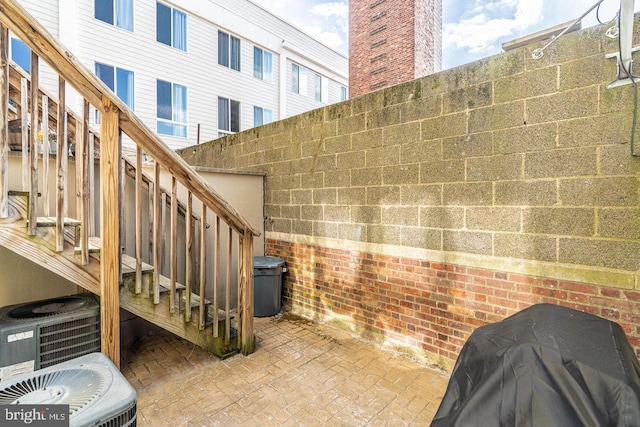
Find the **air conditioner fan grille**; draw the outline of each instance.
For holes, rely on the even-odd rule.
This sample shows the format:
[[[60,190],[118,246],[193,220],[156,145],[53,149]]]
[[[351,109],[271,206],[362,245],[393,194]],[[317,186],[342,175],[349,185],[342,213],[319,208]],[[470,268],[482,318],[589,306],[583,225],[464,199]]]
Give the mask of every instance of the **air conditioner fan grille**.
[[[21,305],[12,310],[8,313],[8,317],[14,319],[33,319],[52,316],[75,311],[85,307],[90,303],[87,299],[74,296],[63,297],[50,300],[38,301]]]
[[[111,376],[111,372],[89,368],[83,369],[70,369],[56,370],[38,374],[0,389],[0,404],[64,404],[69,405],[71,415],[105,392],[108,380]]]

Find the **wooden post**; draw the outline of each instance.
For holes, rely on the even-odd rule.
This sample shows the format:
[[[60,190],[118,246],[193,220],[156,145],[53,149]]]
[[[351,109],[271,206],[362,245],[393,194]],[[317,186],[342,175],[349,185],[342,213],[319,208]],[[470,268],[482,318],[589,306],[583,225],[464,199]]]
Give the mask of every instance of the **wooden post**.
[[[254,352],[255,346],[255,338],[253,330],[254,308],[254,282],[253,259],[253,235],[249,230],[245,230],[242,239],[242,250],[240,263],[242,264],[242,278],[240,281],[240,296],[241,305],[238,309],[239,317],[241,341],[240,346],[242,355],[248,355]]]
[[[9,89],[8,43],[8,29],[0,24],[0,125],[0,218],[8,218],[8,111]]]
[[[120,160],[121,154],[119,140],[119,110],[108,97],[104,95],[102,103],[103,107],[100,130],[101,140],[101,163],[100,167],[101,187],[100,210],[102,243],[100,268],[101,310],[101,332],[102,352],[108,356],[116,366],[120,367],[120,324],[119,301],[120,253],[120,203],[119,194]]]
[[[37,165],[38,147],[38,136],[39,90],[39,59],[36,53],[32,52],[31,59],[30,112],[31,119],[30,134],[29,170],[30,172],[29,195],[29,220],[28,235],[35,235],[37,226],[38,186],[38,169]],[[24,134],[28,128],[23,124],[22,130]]]

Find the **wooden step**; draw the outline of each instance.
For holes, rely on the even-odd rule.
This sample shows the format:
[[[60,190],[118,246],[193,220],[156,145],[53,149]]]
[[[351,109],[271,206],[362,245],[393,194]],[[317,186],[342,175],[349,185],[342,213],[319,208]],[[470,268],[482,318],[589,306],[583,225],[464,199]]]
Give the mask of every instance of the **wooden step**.
[[[57,224],[57,217],[38,217],[36,223],[37,227],[55,227]],[[66,227],[78,227],[81,225],[81,221],[72,218],[64,217],[63,220],[63,225]]]
[[[101,244],[101,238],[99,237],[89,237],[89,247],[88,249],[90,254],[96,254],[100,252]],[[74,249],[75,253],[77,254],[81,252],[81,248],[77,245]]]

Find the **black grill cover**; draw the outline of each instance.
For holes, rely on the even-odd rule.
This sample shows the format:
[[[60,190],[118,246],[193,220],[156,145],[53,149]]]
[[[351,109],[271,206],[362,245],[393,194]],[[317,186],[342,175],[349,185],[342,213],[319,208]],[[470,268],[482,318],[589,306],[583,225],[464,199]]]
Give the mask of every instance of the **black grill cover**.
[[[500,322],[483,326],[473,332],[460,353],[442,401],[432,423],[432,427],[451,426],[545,426],[640,426],[640,365],[621,327],[617,324],[597,316],[550,304],[539,304],[526,309]]]

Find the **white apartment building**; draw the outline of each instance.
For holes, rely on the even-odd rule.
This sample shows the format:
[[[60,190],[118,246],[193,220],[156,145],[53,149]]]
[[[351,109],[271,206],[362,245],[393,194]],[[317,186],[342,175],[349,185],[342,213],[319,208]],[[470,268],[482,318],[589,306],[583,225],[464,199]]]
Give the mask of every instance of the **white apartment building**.
[[[346,99],[348,92],[348,58],[249,0],[21,0],[22,5],[71,51],[79,61],[95,72],[149,127],[157,132],[168,145],[175,149],[181,148],[297,114]],[[28,72],[30,53],[24,43],[12,35],[10,46],[10,58]],[[42,66],[40,79],[44,87],[56,88],[57,76]],[[71,96],[67,103],[79,112],[82,101]],[[99,115],[92,112],[93,124],[99,123]]]

